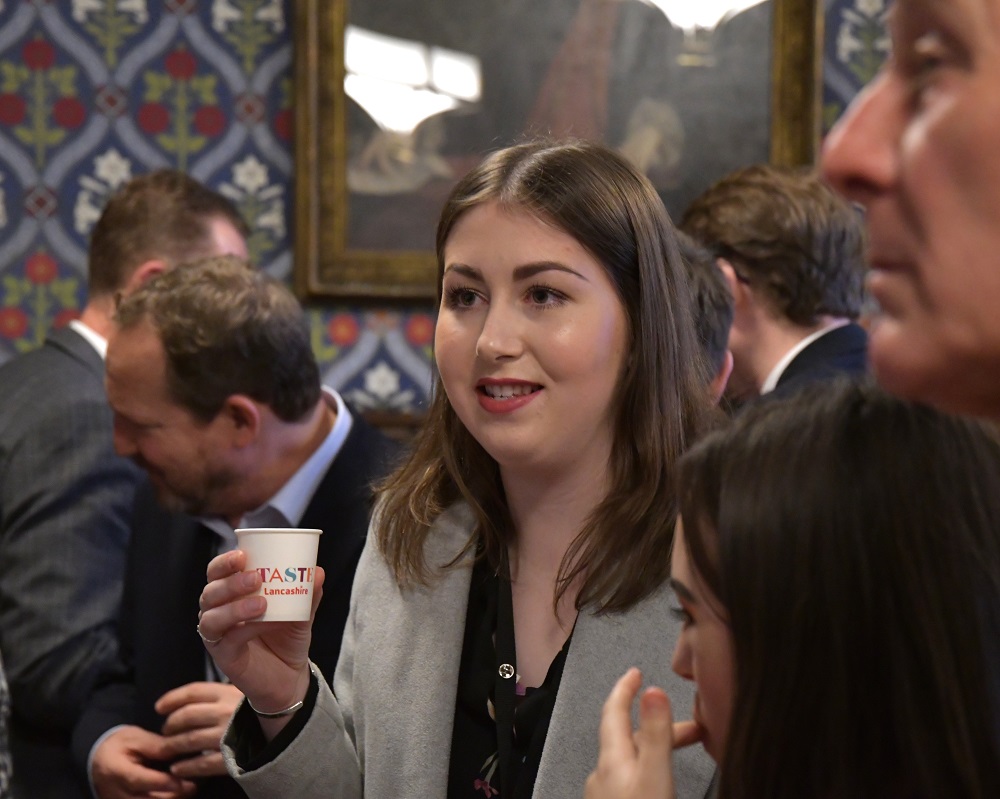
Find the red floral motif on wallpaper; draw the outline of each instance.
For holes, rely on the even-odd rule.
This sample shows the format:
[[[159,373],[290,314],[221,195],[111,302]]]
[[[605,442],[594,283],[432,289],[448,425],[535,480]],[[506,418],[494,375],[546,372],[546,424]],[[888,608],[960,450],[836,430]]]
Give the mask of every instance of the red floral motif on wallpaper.
[[[79,70],[75,64],[59,65],[56,47],[49,41],[38,35],[21,45],[20,63],[4,63],[0,82],[0,123],[12,129],[15,138],[32,151],[36,168],[40,168],[46,161],[51,150],[64,142],[69,131],[81,127],[87,120],[87,108],[79,98]]]
[[[138,109],[137,118],[139,127],[153,138],[161,148],[171,155],[179,168],[186,169],[191,158],[204,149],[210,140],[222,134],[227,126],[227,117],[220,106],[217,92],[218,76],[209,69],[199,74],[199,59],[182,44],[164,56],[163,71],[150,70],[144,74],[145,88],[143,95],[144,102]]]

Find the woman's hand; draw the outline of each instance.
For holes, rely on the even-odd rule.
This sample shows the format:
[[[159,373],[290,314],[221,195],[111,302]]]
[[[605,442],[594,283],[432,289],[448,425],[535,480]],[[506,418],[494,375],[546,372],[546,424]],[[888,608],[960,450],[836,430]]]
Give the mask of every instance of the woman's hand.
[[[669,698],[661,688],[652,687],[643,692],[640,702],[640,721],[638,730],[632,730],[631,709],[642,682],[641,672],[633,667],[617,682],[604,705],[600,726],[600,750],[597,767],[587,780],[585,799],[673,799],[675,795],[673,781],[672,750],[696,742],[699,738],[698,726],[692,722],[673,723]]]
[[[239,549],[215,557],[209,564],[207,571],[208,582],[200,597],[199,631],[216,665],[247,698],[257,711],[274,712],[287,708],[305,697],[309,683],[308,655],[312,622],[321,597],[325,572],[317,567],[314,585],[312,612],[309,620],[301,622],[256,622],[266,609],[266,599],[256,594],[261,585],[261,575],[255,571],[244,571],[247,556]],[[288,718],[261,720],[264,731],[270,738],[287,722]]]

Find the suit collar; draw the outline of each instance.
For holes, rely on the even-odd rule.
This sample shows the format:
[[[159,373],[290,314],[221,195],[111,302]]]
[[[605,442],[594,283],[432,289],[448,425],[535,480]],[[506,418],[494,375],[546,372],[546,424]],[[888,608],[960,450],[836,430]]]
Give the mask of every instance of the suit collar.
[[[853,322],[829,331],[813,341],[796,355],[787,366],[777,381],[777,386],[781,387],[803,374],[818,371],[824,373],[844,372],[853,375],[863,374],[867,368],[867,332],[859,325]]]
[[[45,343],[61,350],[83,364],[98,377],[103,381],[105,372],[105,368],[103,359],[90,342],[85,339],[82,335],[71,328],[66,327],[50,331]]]
[[[75,331],[85,339],[98,352],[102,359],[106,361],[107,355],[108,339],[91,327],[79,319],[75,319],[68,322],[68,327]]]
[[[775,365],[764,381],[760,390],[760,394],[766,394],[774,390],[779,383],[786,369],[802,352],[806,350],[815,342],[850,323],[848,319],[841,319],[813,332],[799,340],[794,346],[789,349]]]
[[[282,515],[292,527],[299,527],[306,511],[328,471],[331,464],[336,461],[350,433],[353,423],[353,419],[347,407],[336,393],[325,388],[320,400],[335,411],[335,420],[327,436],[277,492],[265,503]]]
[[[317,527],[321,529],[340,508],[356,506],[359,494],[368,498],[371,494],[369,486],[358,486],[357,474],[377,473],[363,467],[370,461],[381,457],[385,447],[383,438],[355,414],[346,439],[316,488],[299,524],[303,527]]]

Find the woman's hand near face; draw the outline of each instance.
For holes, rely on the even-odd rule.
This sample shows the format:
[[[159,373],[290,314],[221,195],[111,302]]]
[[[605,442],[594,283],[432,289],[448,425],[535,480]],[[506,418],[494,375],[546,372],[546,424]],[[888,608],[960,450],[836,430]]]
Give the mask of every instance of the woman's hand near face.
[[[321,567],[316,570],[312,611],[309,622],[255,622],[266,610],[266,598],[255,595],[261,584],[261,577],[256,571],[244,572],[246,557],[242,551],[235,550],[215,557],[207,568],[208,582],[200,598],[199,628],[208,652],[221,672],[246,696],[254,708],[263,712],[275,712],[291,706],[305,697],[309,683],[308,653],[311,640],[311,626],[321,597],[325,572]],[[292,716],[261,720],[265,735],[272,738]]]
[[[647,689],[640,698],[640,721],[638,730],[632,730],[631,708],[641,685],[642,675],[638,669],[632,668],[617,682],[604,705],[600,726],[600,751],[597,767],[587,780],[585,799],[673,799],[675,795],[673,781],[672,750],[697,742],[699,738],[697,725],[693,722],[673,723],[669,698],[662,689],[654,687]]]

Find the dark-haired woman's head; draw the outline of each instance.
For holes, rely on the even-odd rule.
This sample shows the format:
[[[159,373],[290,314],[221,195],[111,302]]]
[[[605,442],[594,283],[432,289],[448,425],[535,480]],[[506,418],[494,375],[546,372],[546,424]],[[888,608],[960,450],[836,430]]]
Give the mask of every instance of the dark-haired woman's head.
[[[676,246],[675,231],[655,190],[627,161],[609,149],[593,143],[540,141],[509,147],[491,155],[456,186],[442,212],[437,233],[439,281],[447,271],[448,245],[458,225],[473,210],[491,206],[503,213],[529,217],[568,236],[594,258],[604,271],[625,316],[628,357],[619,377],[614,404],[617,437],[623,441],[637,439],[636,431],[658,426],[665,405],[675,426],[681,421],[687,390],[705,376],[692,377],[692,362],[701,365],[695,354],[688,287]]]
[[[654,590],[668,578],[661,553],[671,534],[662,522],[675,516],[674,465],[697,433],[708,410],[707,373],[695,339],[688,288],[670,219],[652,185],[622,157],[598,144],[572,141],[527,143],[496,151],[457,184],[442,211],[436,239],[441,297],[435,340],[438,380],[427,423],[418,440],[407,494],[427,490],[433,501],[420,500],[427,511],[406,512],[426,524],[449,502],[462,496],[475,510],[487,558],[501,561],[513,531],[502,474],[598,469],[607,479],[594,498],[595,511],[567,558],[564,584],[583,577],[580,602],[621,610]],[[388,533],[383,549],[408,572],[406,550],[419,552],[420,538]]]
[[[699,705],[724,708],[716,730],[707,733],[721,761],[720,797],[916,797],[1000,795],[1000,684],[1000,444],[990,429],[844,381],[750,408],[729,428],[707,438],[681,461],[678,493],[683,526],[674,564],[700,604],[683,608],[695,618],[683,634],[675,664],[687,676],[697,678],[698,654],[715,619],[729,635],[732,658],[730,708],[715,695],[699,698]]]

